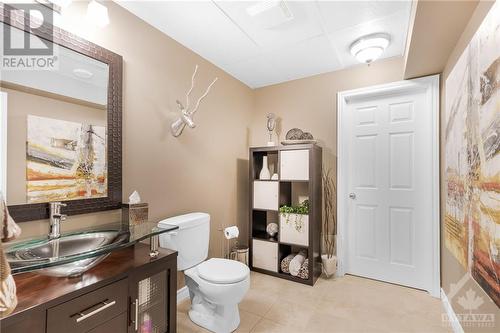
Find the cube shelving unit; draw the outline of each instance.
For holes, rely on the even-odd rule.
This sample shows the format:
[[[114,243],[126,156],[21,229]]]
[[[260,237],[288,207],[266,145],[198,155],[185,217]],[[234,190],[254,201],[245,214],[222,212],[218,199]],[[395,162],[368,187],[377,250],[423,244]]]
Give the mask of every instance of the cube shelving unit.
[[[322,148],[315,144],[302,144],[285,146],[249,148],[249,180],[250,198],[249,217],[250,225],[249,230],[250,268],[254,271],[313,286],[321,272],[320,239],[322,216]],[[291,253],[299,252],[302,248],[307,250],[309,262],[309,279],[302,279],[281,271],[281,260]],[[304,229],[302,233],[296,232],[280,217],[279,208],[284,205],[295,205],[307,197],[309,201],[309,215],[303,216]],[[259,180],[259,175],[263,165],[263,156],[268,156],[268,164],[272,174],[278,173],[278,180]],[[272,222],[277,223],[279,227],[278,235],[272,238],[266,232],[267,225]]]

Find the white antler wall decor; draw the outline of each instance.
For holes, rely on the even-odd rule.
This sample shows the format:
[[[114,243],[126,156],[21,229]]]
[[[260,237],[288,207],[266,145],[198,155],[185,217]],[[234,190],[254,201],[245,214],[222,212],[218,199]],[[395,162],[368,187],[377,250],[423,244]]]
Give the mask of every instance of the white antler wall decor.
[[[181,113],[180,117],[171,124],[171,131],[173,136],[177,137],[181,135],[186,125],[191,128],[197,127],[193,120],[193,116],[199,108],[201,102],[208,94],[211,88],[218,79],[217,77],[213,80],[207,88],[205,92],[198,100],[192,110],[190,110],[190,106],[189,97],[194,87],[195,82],[195,78],[198,70],[198,65],[196,65],[191,81],[191,86],[186,95],[186,104],[185,108],[179,100],[176,101]]]

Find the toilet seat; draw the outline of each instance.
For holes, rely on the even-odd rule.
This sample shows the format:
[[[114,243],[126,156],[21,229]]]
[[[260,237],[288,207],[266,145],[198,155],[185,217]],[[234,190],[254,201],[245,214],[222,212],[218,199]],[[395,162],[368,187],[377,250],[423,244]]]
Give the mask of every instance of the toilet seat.
[[[220,284],[227,284],[236,283],[245,280],[248,276],[250,271],[248,267],[244,264],[240,262],[233,260],[224,259],[216,258],[212,258],[198,265],[197,269],[199,277],[206,281],[213,283]]]

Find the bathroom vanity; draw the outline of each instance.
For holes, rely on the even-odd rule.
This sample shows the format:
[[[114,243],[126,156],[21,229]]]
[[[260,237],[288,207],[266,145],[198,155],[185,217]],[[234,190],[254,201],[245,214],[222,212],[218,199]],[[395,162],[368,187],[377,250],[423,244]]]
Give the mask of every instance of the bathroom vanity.
[[[10,264],[17,286],[18,305],[13,313],[0,320],[0,331],[12,333],[25,331],[54,333],[61,332],[139,332],[143,333],[156,332],[176,332],[177,251],[157,248],[160,234],[177,231],[178,226],[163,224],[160,228],[156,222],[145,222],[139,225],[131,225],[121,222],[83,228],[62,234],[53,240],[45,235],[21,240],[4,248],[6,257]],[[140,242],[149,239],[149,245]]]
[[[18,306],[12,314],[0,320],[0,331],[12,333],[23,332],[35,333],[82,332],[102,333],[113,332],[163,332],[176,333],[177,252],[160,248],[157,258],[149,258],[150,246],[140,243],[134,246],[114,251],[99,264],[79,277],[71,278],[52,277],[33,273],[26,273],[15,275],[18,292]]]

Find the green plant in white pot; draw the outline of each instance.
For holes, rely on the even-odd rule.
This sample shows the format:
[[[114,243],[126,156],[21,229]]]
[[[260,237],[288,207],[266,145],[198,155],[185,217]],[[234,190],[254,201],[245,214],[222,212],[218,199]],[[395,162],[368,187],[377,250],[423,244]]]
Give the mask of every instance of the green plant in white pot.
[[[297,206],[284,206],[280,207],[280,233],[279,231],[280,241],[299,245],[308,246],[309,224],[309,200],[305,200]]]
[[[322,259],[323,272],[327,278],[335,275],[337,266],[336,245],[336,230],[337,226],[336,213],[336,188],[331,169],[324,171],[322,177],[323,185],[324,212],[322,230],[322,241],[323,249],[321,257]]]

